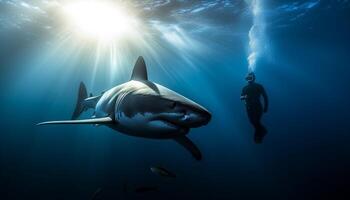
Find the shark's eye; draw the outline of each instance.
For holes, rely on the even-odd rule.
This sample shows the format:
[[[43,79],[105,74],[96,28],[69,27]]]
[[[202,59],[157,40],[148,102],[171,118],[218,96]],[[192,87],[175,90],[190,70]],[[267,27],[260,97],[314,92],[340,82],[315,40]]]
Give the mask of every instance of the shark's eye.
[[[172,108],[172,109],[176,107],[176,102],[172,102],[170,107]]]

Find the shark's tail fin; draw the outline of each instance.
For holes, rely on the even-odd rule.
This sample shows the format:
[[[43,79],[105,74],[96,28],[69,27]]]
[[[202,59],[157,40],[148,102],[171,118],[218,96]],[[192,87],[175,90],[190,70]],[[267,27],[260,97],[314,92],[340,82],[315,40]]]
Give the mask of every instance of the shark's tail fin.
[[[84,83],[82,82],[81,81],[78,93],[78,97],[76,106],[72,116],[72,120],[74,120],[78,118],[82,112],[86,109],[84,103],[85,99],[88,97],[86,87]]]

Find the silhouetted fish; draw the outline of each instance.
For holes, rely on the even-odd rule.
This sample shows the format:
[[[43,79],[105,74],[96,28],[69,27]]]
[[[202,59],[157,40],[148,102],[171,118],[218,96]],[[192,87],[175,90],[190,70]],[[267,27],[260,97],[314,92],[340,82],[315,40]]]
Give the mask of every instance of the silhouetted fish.
[[[98,188],[94,193],[91,199],[92,200],[94,200],[98,197],[102,190],[102,188]]]
[[[160,167],[150,167],[150,170],[154,173],[164,177],[168,177],[175,178],[176,176],[175,174],[169,171],[164,168]]]

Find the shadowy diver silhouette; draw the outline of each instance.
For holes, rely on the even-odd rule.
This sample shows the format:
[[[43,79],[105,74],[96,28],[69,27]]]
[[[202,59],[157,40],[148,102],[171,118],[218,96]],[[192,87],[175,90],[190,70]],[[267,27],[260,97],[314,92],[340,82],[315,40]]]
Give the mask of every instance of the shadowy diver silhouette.
[[[264,137],[267,133],[267,129],[261,124],[261,118],[264,111],[265,114],[268,110],[268,98],[264,88],[261,84],[256,83],[255,80],[256,78],[254,73],[250,72],[245,78],[248,83],[242,90],[241,96],[240,98],[245,101],[246,108],[249,120],[255,129],[255,133],[254,138],[255,143],[262,143],[262,141]],[[260,100],[261,96],[263,97],[264,101],[264,108]]]

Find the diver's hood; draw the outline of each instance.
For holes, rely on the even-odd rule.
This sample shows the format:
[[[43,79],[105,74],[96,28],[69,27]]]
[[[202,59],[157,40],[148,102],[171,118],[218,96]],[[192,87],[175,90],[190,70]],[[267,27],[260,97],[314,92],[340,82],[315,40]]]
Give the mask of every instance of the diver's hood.
[[[245,79],[246,81],[251,82],[255,80],[255,78],[256,78],[254,73],[252,72],[248,73],[248,74]]]

